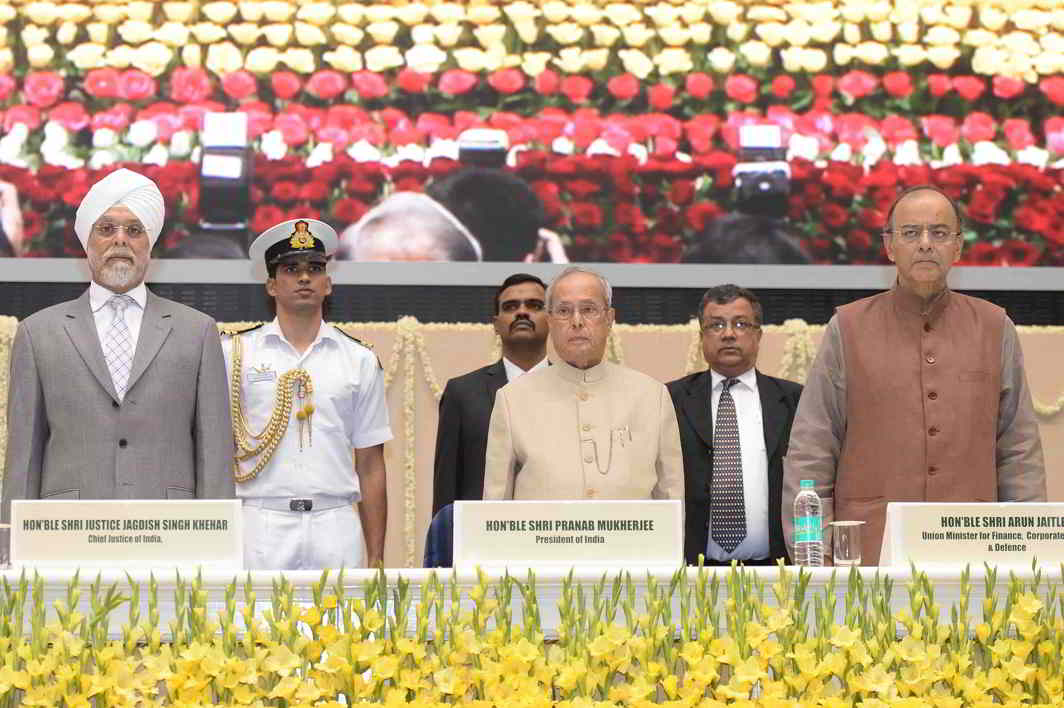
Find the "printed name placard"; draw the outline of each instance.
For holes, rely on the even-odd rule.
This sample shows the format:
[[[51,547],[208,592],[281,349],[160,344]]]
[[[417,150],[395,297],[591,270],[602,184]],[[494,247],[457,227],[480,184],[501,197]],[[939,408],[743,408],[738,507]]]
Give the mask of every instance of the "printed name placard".
[[[1064,560],[1064,503],[905,503],[888,503],[880,565],[907,565],[911,561],[921,564],[939,564],[955,566],[959,564],[1030,565],[1033,558],[1046,563],[1057,563]]]
[[[624,500],[602,500],[598,501],[459,501],[454,504],[454,538],[453,557],[455,567],[548,564],[625,564],[641,566],[663,565],[675,567],[682,564],[683,536],[681,501],[677,500],[632,501]]]
[[[184,564],[212,567],[241,568],[243,563],[242,503],[238,500],[13,500],[11,515],[11,561],[13,565],[64,566],[150,566]]]

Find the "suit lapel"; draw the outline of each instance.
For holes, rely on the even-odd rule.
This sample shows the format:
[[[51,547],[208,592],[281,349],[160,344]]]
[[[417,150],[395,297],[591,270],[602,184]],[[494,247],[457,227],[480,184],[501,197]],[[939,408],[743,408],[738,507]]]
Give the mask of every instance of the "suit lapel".
[[[117,398],[109,370],[106,363],[89,300],[88,289],[82,296],[70,304],[65,315],[64,327],[80,357],[103,388],[117,401]]]
[[[171,314],[164,306],[161,300],[148,291],[145,309],[143,316],[130,376],[127,386],[127,391],[132,390],[137,381],[155,358],[172,329]]]
[[[487,407],[490,412],[493,407],[496,394],[501,387],[507,384],[507,378],[503,361],[500,359],[485,370],[484,382]]]
[[[713,425],[710,409],[710,392],[712,378],[708,370],[691,379],[688,384],[682,404],[682,409],[692,426],[707,446],[712,450],[712,429]]]
[[[768,459],[772,459],[775,454],[780,443],[781,432],[786,425],[788,410],[784,402],[784,393],[771,377],[767,377],[758,371],[756,373],[762,413],[765,446]]]

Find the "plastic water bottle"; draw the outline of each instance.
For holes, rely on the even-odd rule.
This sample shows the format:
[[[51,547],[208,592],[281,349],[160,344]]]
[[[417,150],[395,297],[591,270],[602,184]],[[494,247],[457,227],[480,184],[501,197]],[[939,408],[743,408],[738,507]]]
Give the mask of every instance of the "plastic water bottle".
[[[795,556],[794,561],[796,565],[819,567],[823,565],[823,538],[821,501],[815,490],[813,480],[801,480],[799,493],[794,500],[794,542]]]

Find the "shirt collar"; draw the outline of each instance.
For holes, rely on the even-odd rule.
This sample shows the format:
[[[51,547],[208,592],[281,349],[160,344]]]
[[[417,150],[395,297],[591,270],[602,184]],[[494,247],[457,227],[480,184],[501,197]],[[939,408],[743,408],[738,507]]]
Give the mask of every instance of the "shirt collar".
[[[339,344],[338,334],[326,322],[322,321],[319,327],[318,333],[315,339],[307,350],[308,352],[323,341],[330,341],[335,344]],[[278,318],[275,317],[272,321],[262,327],[262,331],[263,337],[267,339],[271,338],[278,342],[283,342],[291,346],[280,327]]]
[[[745,385],[752,390],[757,390],[756,373],[756,367],[752,367],[745,372],[737,377],[727,377],[711,369],[710,370],[712,385],[712,390],[717,390],[722,388],[723,382],[729,378],[735,378],[741,383]]]
[[[581,369],[573,366],[559,358],[559,362],[554,362],[551,369],[564,379],[574,383],[594,383],[604,379],[607,371],[607,363],[603,361],[587,369]]]
[[[545,357],[532,367],[526,371],[516,364],[504,356],[502,359],[504,364],[504,368],[507,374],[508,379],[512,379],[511,372],[515,375],[518,376],[538,370],[549,365],[549,360]]]
[[[89,297],[90,309],[95,313],[105,306],[115,293],[92,280],[89,286]],[[147,292],[146,285],[142,282],[124,294],[128,296],[143,310],[146,306]]]
[[[893,301],[897,309],[909,314],[927,318],[929,320],[934,320],[939,317],[949,304],[951,291],[948,287],[941,292],[927,305],[924,300],[914,293],[902,287],[896,281],[890,292]]]

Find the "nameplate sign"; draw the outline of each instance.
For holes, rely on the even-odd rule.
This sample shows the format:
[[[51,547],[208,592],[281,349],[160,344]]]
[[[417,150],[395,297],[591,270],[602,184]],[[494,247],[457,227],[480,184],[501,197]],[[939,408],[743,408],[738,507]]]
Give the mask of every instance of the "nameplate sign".
[[[11,514],[11,565],[60,566],[140,566],[194,565],[207,567],[240,568],[243,564],[243,537],[241,504],[238,500],[13,500]]]
[[[1064,563],[1064,503],[904,503],[888,503],[880,566],[908,565],[910,561],[922,565],[949,565],[980,564],[1029,566],[1035,557],[1039,563]]]
[[[603,500],[599,501],[459,501],[454,504],[454,538],[453,557],[455,567],[488,566],[522,566],[536,564],[625,564],[639,566],[682,566],[683,537],[682,508],[680,500],[629,501]]]

